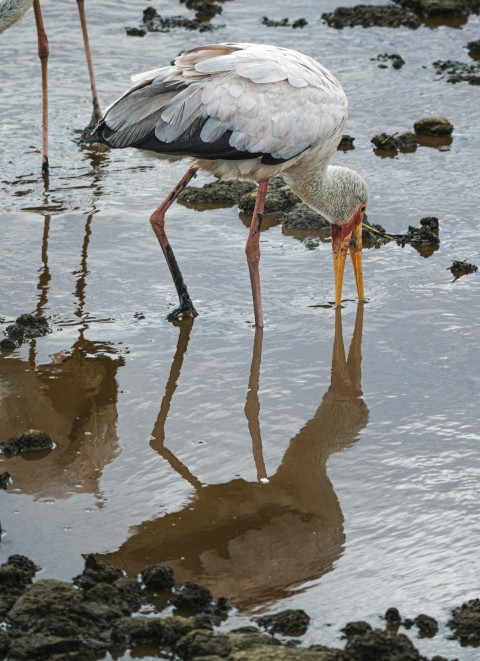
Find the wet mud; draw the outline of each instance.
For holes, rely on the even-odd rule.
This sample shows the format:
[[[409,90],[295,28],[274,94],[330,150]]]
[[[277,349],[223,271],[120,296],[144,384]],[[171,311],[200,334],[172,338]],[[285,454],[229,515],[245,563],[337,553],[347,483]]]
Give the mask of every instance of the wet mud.
[[[375,629],[366,621],[351,621],[341,629],[347,642],[343,650],[318,644],[299,649],[297,638],[304,635],[310,625],[310,616],[301,609],[289,609],[270,615],[253,618],[252,624],[227,632],[213,629],[227,619],[231,608],[227,599],[221,598],[215,603],[209,589],[194,583],[171,585],[170,581],[148,584],[143,579],[155,572],[173,578],[173,573],[167,565],[145,567],[138,580],[128,577],[119,569],[105,564],[91,555],[87,556],[84,571],[70,583],[53,579],[33,580],[39,569],[31,559],[15,554],[0,566],[0,658],[7,658],[11,661],[36,659],[53,661],[98,659],[108,652],[117,658],[127,650],[172,655],[181,660],[202,659],[237,661],[251,659],[333,661],[406,661],[426,661],[409,638],[398,630],[400,626],[408,626],[394,607],[386,612],[387,626],[385,630]],[[475,599],[453,609],[448,625],[452,631],[452,637],[465,646],[480,645],[480,600]],[[174,608],[173,615],[162,616],[140,614],[142,607],[148,606],[160,592]],[[419,637],[434,637],[438,631],[438,622],[430,616],[421,613],[411,621],[417,628]]]

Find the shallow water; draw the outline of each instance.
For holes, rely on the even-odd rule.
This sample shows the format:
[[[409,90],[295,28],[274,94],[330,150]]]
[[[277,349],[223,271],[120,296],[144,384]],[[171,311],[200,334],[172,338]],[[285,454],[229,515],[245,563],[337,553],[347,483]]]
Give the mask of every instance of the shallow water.
[[[337,153],[335,162],[360,170],[370,185],[369,221],[398,234],[431,214],[440,220],[440,249],[427,258],[393,243],[364,252],[364,274],[368,303],[357,307],[351,274],[347,270],[342,313],[327,305],[334,291],[329,244],[310,250],[275,223],[267,224],[261,242],[265,330],[255,333],[244,247],[248,231],[235,208],[197,211],[176,204],[167,217],[169,236],[200,316],[191,324],[172,325],[164,319],[176,302],[174,287],[147,218],[184,172],[184,168],[150,160],[136,151],[106,152],[78,147],[75,140],[90,116],[87,74],[74,2],[43,3],[50,44],[50,178],[44,183],[40,173],[40,88],[33,13],[0,36],[1,72],[0,142],[2,147],[0,315],[3,329],[21,313],[34,311],[49,316],[54,332],[0,356],[0,441],[34,427],[48,431],[58,446],[43,458],[0,458],[0,470],[9,470],[15,485],[1,494],[1,562],[14,553],[25,553],[43,568],[37,576],[70,579],[84,568],[82,554],[92,552],[134,574],[146,564],[163,560],[174,566],[177,581],[196,580],[231,598],[237,609],[227,626],[235,626],[254,613],[302,607],[313,617],[304,642],[338,643],[339,629],[350,619],[365,619],[380,626],[379,615],[392,605],[411,618],[423,611],[446,622],[451,608],[479,595],[479,318],[479,272],[454,281],[448,269],[454,259],[480,263],[478,206],[480,135],[479,87],[438,81],[431,64],[436,58],[469,61],[464,45],[478,36],[479,18],[474,16],[461,27],[332,30],[318,18],[337,3],[275,2],[254,10],[251,3],[229,2],[214,23],[225,26],[208,35],[178,30],[141,39],[125,36],[124,27],[139,24],[145,2],[86,3],[100,98],[104,107],[129,85],[129,75],[167,62],[184,47],[211,41],[263,41],[299,49],[318,58],[342,81],[351,102],[347,132],[355,137],[355,150]],[[443,150],[426,147],[390,159],[376,156],[369,141],[374,134],[410,131],[415,120],[437,114],[447,117],[455,126],[452,144]],[[433,640],[414,641],[423,652],[473,660],[479,651],[458,648],[444,628]],[[260,23],[263,16],[309,20],[306,29],[268,28]],[[407,63],[401,70],[379,69],[372,59],[384,52],[401,54]],[[198,186],[211,179],[202,174],[193,183]],[[171,14],[188,12],[172,3]]]

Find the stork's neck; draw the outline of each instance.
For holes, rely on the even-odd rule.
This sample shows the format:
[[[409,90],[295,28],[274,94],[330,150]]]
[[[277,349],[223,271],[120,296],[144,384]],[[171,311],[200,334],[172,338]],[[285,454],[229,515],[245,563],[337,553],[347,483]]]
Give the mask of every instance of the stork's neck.
[[[284,179],[294,193],[298,195],[306,204],[323,215],[330,223],[342,225],[348,222],[357,211],[362,204],[366,204],[368,196],[368,187],[363,178],[356,172],[348,168],[337,166],[331,166],[318,168],[318,164],[311,167],[292,168],[283,173]]]

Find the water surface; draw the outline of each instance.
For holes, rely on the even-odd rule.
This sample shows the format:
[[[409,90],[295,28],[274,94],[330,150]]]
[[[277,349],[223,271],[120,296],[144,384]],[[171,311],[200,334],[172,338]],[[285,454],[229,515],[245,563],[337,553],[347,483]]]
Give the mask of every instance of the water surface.
[[[236,208],[198,210],[175,205],[167,217],[169,236],[200,316],[191,324],[172,325],[164,319],[176,303],[175,290],[147,218],[185,171],[133,151],[110,152],[78,147],[75,140],[90,117],[88,81],[74,2],[43,3],[50,44],[50,176],[47,183],[40,175],[40,88],[33,13],[1,35],[1,258],[0,315],[3,329],[23,311],[48,315],[54,332],[0,356],[0,440],[34,427],[47,431],[58,447],[43,458],[2,458],[0,469],[10,471],[15,485],[2,494],[0,561],[15,553],[25,553],[43,568],[37,576],[70,579],[84,568],[82,554],[94,553],[134,575],[146,564],[163,560],[174,566],[177,581],[198,580],[233,601],[237,610],[228,627],[255,613],[302,607],[313,617],[304,642],[338,643],[339,629],[350,619],[367,619],[374,625],[388,606],[411,618],[423,611],[446,622],[451,608],[479,595],[479,318],[478,273],[454,281],[448,269],[454,259],[480,263],[478,209],[480,134],[479,88],[438,81],[431,64],[435,59],[469,60],[464,45],[478,36],[478,16],[459,27],[332,30],[318,16],[337,3],[271,2],[257,9],[251,3],[227,2],[212,35],[181,31],[128,38],[123,28],[140,23],[144,2],[87,2],[99,97],[104,107],[129,86],[129,74],[163,65],[184,48],[209,41],[260,41],[297,48],[320,59],[342,81],[351,102],[347,133],[355,137],[355,150],[336,154],[335,162],[360,170],[370,185],[369,220],[396,234],[432,215],[439,218],[441,247],[428,258],[393,243],[364,252],[365,306],[356,306],[352,274],[347,270],[342,312],[326,305],[334,296],[330,244],[310,250],[277,223],[267,223],[261,242],[265,330],[255,332],[244,249],[248,231]],[[412,153],[384,159],[374,154],[370,139],[375,133],[410,131],[415,120],[438,113],[454,123],[453,143],[443,150],[422,146]],[[476,652],[447,640],[445,627],[432,641],[415,641],[423,652],[473,660]],[[305,29],[269,28],[260,23],[263,16],[309,20]],[[401,54],[407,63],[401,70],[379,69],[373,59],[384,52]],[[211,180],[198,175],[195,186]],[[187,12],[174,4],[171,13]]]

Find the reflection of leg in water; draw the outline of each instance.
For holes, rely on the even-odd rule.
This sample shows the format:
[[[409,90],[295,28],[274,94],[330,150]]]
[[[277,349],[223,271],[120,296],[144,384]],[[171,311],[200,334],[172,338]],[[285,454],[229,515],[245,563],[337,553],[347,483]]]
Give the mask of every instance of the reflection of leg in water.
[[[170,409],[172,398],[178,383],[182,366],[187,349],[194,320],[190,317],[183,320],[179,327],[179,334],[175,353],[159,411],[156,422],[152,431],[150,445],[156,451],[170,464],[175,471],[196,488],[201,487],[201,483],[177,457],[169,450],[165,446],[165,425]]]
[[[260,404],[258,395],[259,385],[259,377],[262,351],[263,327],[257,326],[255,330],[255,334],[247,395],[244,409],[252,442],[253,454],[257,471],[257,477],[260,482],[265,483],[269,482],[267,475],[263,456],[261,435],[259,422]]]

